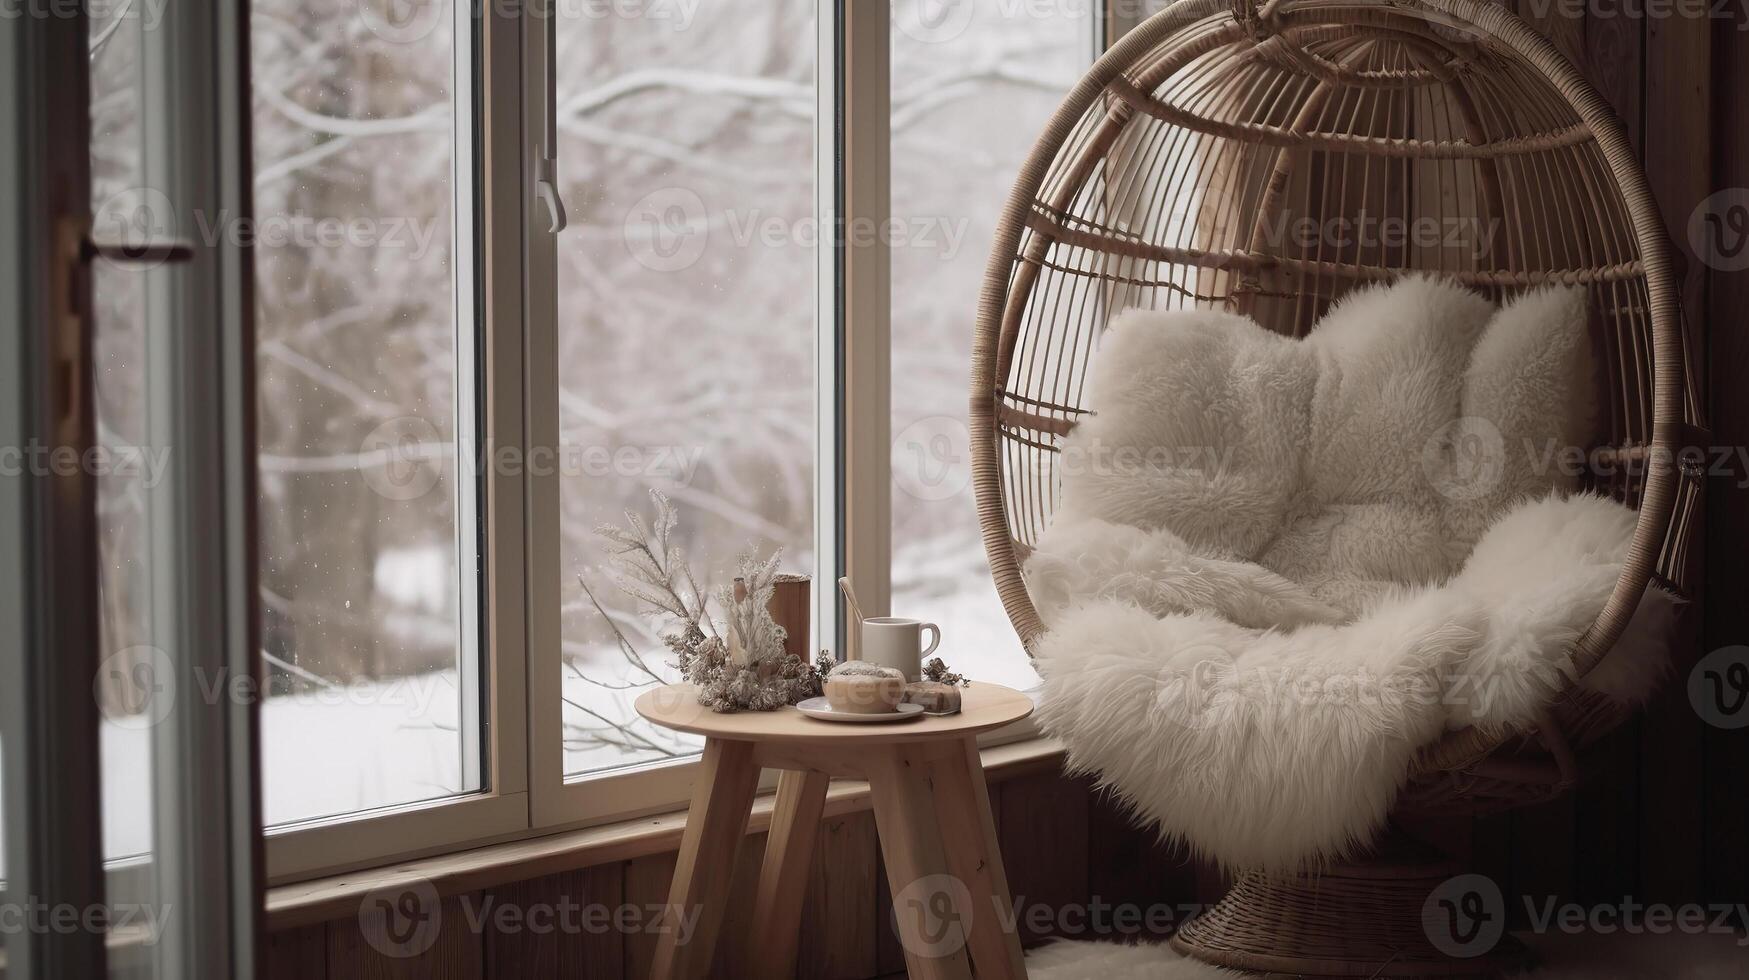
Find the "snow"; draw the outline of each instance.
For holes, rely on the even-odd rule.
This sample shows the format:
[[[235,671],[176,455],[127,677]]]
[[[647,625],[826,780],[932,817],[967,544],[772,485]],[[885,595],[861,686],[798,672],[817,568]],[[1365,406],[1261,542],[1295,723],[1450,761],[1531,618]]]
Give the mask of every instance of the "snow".
[[[427,545],[407,548],[388,548],[379,553],[373,569],[376,591],[393,601],[432,615],[446,615],[453,606],[455,587],[447,549]]]

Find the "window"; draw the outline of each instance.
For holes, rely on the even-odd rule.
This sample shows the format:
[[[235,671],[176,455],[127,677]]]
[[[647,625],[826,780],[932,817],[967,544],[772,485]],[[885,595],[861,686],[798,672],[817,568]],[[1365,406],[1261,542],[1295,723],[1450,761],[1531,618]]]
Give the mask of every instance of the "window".
[[[462,794],[481,789],[476,554],[473,362],[477,322],[468,301],[474,266],[470,230],[474,188],[457,104],[470,102],[468,19],[459,38],[445,5],[404,7],[348,0],[256,0],[252,19],[261,589],[266,695],[261,711],[264,814],[270,826]]]
[[[241,613],[254,570],[247,561],[248,511],[243,398],[251,366],[242,360],[238,300],[245,287],[238,248],[241,130],[235,101],[212,94],[238,92],[238,27],[232,10],[182,4],[149,12],[113,6],[40,33],[48,59],[30,70],[87,70],[90,85],[74,87],[62,107],[83,107],[87,129],[53,130],[40,143],[84,152],[88,168],[62,159],[42,168],[67,180],[89,178],[89,187],[47,196],[88,204],[87,230],[58,220],[60,296],[77,298],[85,267],[93,301],[90,348],[94,446],[80,465],[94,492],[98,570],[92,596],[73,589],[55,601],[71,617],[89,609],[100,655],[83,685],[96,704],[56,704],[70,722],[92,719],[99,801],[78,800],[68,809],[100,817],[97,855],[80,839],[81,820],[65,821],[66,839],[48,844],[49,862],[102,859],[111,974],[138,977],[233,972],[249,959],[247,889],[202,889],[194,882],[247,882],[256,849],[252,781],[225,767],[248,721],[232,681],[256,676]],[[80,735],[60,725],[60,769],[86,773]],[[56,533],[77,565],[83,538],[75,524]],[[59,440],[81,419],[75,411],[56,429]],[[66,239],[80,231],[88,236],[76,251]],[[184,921],[166,914],[172,908],[189,910]]]
[[[173,675],[169,645],[155,628],[151,576],[153,538],[150,500],[165,458],[150,427],[153,371],[148,367],[147,278],[144,269],[100,260],[92,264],[94,401],[97,444],[114,464],[96,468],[100,602],[99,643],[104,654],[93,686],[100,716],[98,745],[106,899],[113,907],[151,909],[159,893],[159,825],[155,796],[163,791],[162,748],[153,742],[174,701],[156,692]],[[144,44],[141,19],[116,11],[109,20],[94,17],[90,25],[89,100],[92,231],[104,239],[139,244],[161,231],[170,214],[168,200],[147,175],[141,67]],[[110,974],[146,977],[162,975],[150,964],[120,953],[110,965]]]
[[[409,5],[386,0],[257,0],[253,15],[256,247],[263,667],[262,741],[270,874],[282,880],[473,842],[668,808],[682,802],[694,741],[642,724],[630,705],[644,687],[673,678],[656,626],[615,588],[596,526],[651,512],[651,489],[674,500],[689,564],[712,585],[727,581],[742,553],[784,550],[783,568],[815,579],[814,649],[837,647],[835,579],[844,566],[891,568],[893,612],[940,621],[947,660],[975,677],[1028,688],[1036,682],[990,586],[969,486],[964,409],[972,318],[994,219],[1033,135],[1092,56],[1095,18],[1084,6],[902,0],[890,12],[795,0],[759,4],[601,3]],[[873,232],[891,265],[891,298],[858,315],[843,300],[850,261],[833,243]],[[893,436],[879,446],[879,481],[846,487],[850,386]],[[887,146],[886,163],[850,175],[837,157],[846,133]],[[892,370],[845,353],[875,335]],[[838,530],[872,514],[882,532],[848,542]],[[882,118],[853,117],[875,78]],[[537,182],[557,159],[550,198]]]
[[[151,627],[146,567],[150,525],[146,511],[150,467],[118,467],[97,473],[102,615],[100,630],[102,649],[113,654],[105,659],[97,693],[103,721],[99,741],[103,772],[104,852],[108,861],[138,862],[150,854],[153,835],[151,784],[151,708],[146,689],[162,662]],[[140,240],[165,211],[161,196],[148,188],[142,149],[140,65],[141,19],[119,16],[91,22],[90,100],[91,196],[94,232],[119,240]],[[145,281],[139,270],[101,261],[92,265],[94,398],[98,444],[120,459],[124,453],[151,445],[147,431]]]
[[[561,699],[564,774],[578,775],[692,754],[697,740],[642,723],[630,702],[650,685],[675,679],[668,653],[645,614],[614,588],[596,527],[623,523],[626,510],[649,516],[652,489],[666,493],[682,513],[676,535],[694,572],[714,584],[732,577],[740,554],[782,549],[787,571],[814,574],[815,429],[814,0],[774,0],[758,4],[647,5],[641,17],[591,15],[591,8],[559,5],[556,102],[563,193],[572,225],[557,242],[557,364],[563,655],[559,684],[545,689]]]
[[[972,496],[965,404],[973,321],[996,219],[1034,137],[1090,61],[1094,23],[1085,4],[1013,4],[997,0],[901,0],[893,5],[891,33],[892,381],[891,385],[893,612],[934,620],[943,628],[942,650],[953,668],[974,677],[1028,690],[1039,682],[994,591]]]

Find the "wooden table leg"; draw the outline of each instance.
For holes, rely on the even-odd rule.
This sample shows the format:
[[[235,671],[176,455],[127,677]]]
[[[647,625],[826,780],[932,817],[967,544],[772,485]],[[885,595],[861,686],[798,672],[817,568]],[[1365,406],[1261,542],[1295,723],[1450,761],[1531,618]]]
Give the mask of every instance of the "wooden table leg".
[[[945,848],[954,875],[966,883],[975,909],[970,918],[968,943],[971,957],[978,978],[1026,978],[1016,916],[1004,870],[988,790],[975,740],[968,738],[933,763],[932,779]]]
[[[710,738],[706,741],[682,839],[653,963],[652,976],[661,980],[689,980],[708,976],[730,886],[739,842],[744,835],[759,777],[753,743]]]
[[[927,777],[928,759],[905,745],[870,746],[866,766],[879,835],[910,980],[930,980],[971,977],[962,918],[968,909],[966,888],[949,871]]]
[[[808,770],[786,770],[781,773],[756,896],[754,915],[753,961],[760,976],[783,980],[794,977],[802,906],[829,779],[826,773]]]

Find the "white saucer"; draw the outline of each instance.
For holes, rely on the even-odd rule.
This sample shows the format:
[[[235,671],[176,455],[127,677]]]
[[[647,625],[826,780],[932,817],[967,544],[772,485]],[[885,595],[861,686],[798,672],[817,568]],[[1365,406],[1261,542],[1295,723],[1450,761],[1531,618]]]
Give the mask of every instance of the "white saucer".
[[[916,717],[924,713],[923,705],[909,703],[901,703],[896,711],[877,713],[861,713],[836,710],[830,707],[826,697],[812,697],[799,702],[796,706],[802,713],[811,717],[829,721],[863,723],[886,722]]]

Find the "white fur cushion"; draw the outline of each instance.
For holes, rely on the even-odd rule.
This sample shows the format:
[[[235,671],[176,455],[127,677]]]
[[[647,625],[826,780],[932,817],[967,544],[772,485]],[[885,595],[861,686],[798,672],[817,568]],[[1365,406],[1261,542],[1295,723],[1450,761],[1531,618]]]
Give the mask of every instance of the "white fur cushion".
[[[1066,440],[1060,512],[1025,565],[1029,590],[1050,629],[1036,649],[1044,690],[1042,725],[1065,740],[1073,768],[1097,773],[1145,817],[1225,865],[1289,869],[1338,857],[1379,828],[1418,751],[1450,727],[1526,724],[1572,672],[1570,647],[1601,609],[1617,581],[1636,517],[1607,498],[1569,495],[1575,472],[1545,462],[1589,432],[1593,410],[1583,294],[1573,289],[1531,293],[1501,310],[1455,286],[1415,278],[1351,295],[1302,341],[1271,334],[1247,319],[1215,313],[1129,314],[1117,318],[1089,374],[1095,413]],[[1646,690],[1663,660],[1659,632],[1669,618],[1656,610],[1643,616],[1597,678],[1600,690],[1622,696]]]
[[[1129,313],[1119,316],[1105,336],[1089,382],[1098,399],[1096,412],[1066,437],[1062,450],[1065,495],[1056,518],[1061,521],[1094,518],[1145,529],[1168,528],[1205,554],[1252,556],[1278,534],[1299,482],[1300,459],[1309,438],[1309,408],[1317,367],[1292,343],[1243,317],[1208,312],[1173,321],[1169,331],[1158,330],[1157,314]]]
[[[1345,296],[1303,341],[1276,334],[1243,317],[1218,312],[1125,312],[1114,319],[1090,371],[1089,386],[1096,411],[1063,441],[1061,523],[1098,519],[1138,528],[1170,530],[1201,555],[1254,561],[1307,589],[1314,598],[1355,614],[1392,585],[1434,582],[1452,573],[1491,518],[1511,502],[1575,486],[1574,473],[1560,464],[1559,448],[1583,445],[1593,413],[1583,290],[1549,289],[1526,294],[1498,312],[1484,298],[1442,280],[1411,278]]]
[[[1596,398],[1584,291],[1550,288],[1526,294],[1499,311],[1474,347],[1464,379],[1460,420],[1446,429],[1446,436],[1425,461],[1448,500],[1445,509],[1448,539],[1457,547],[1473,546],[1491,519],[1513,504],[1575,485],[1573,461],[1562,455],[1588,445],[1596,420]]]

